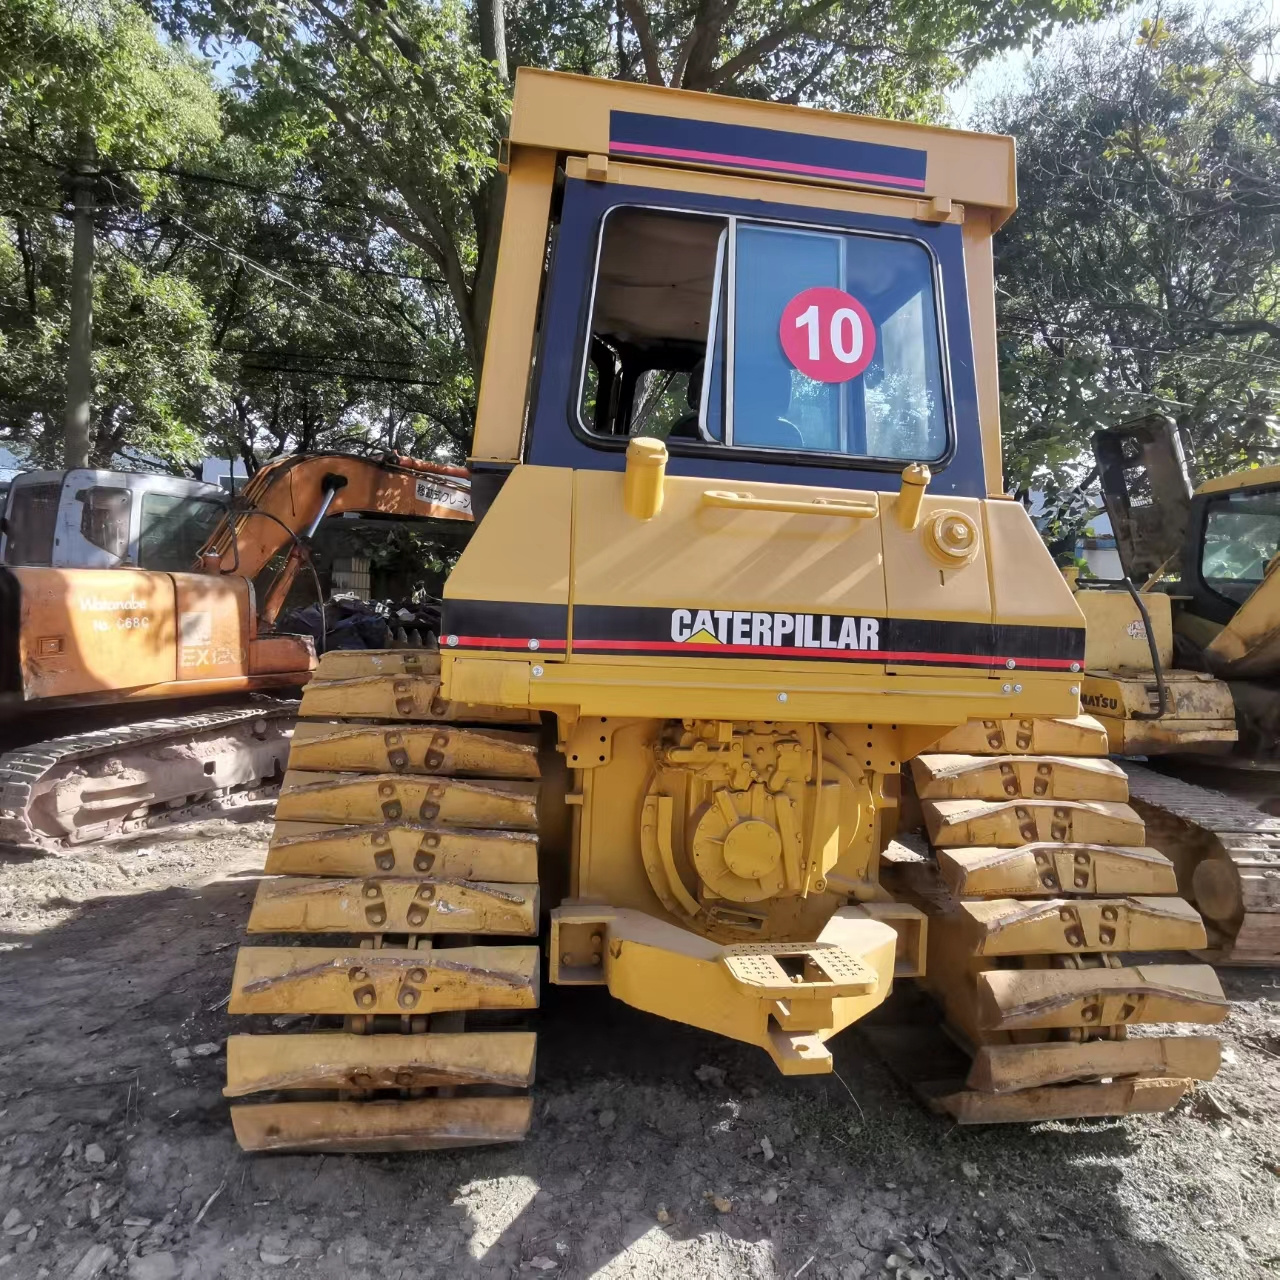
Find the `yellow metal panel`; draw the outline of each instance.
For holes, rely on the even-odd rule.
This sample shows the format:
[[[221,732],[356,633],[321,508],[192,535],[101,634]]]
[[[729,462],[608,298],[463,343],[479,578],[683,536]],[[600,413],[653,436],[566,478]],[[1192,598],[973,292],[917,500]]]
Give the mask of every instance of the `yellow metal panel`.
[[[1152,848],[1082,844],[1036,843],[1014,848],[981,847],[938,849],[937,856],[939,870],[948,887],[958,896],[989,898],[1012,897],[1038,897],[1059,892],[1114,894],[1176,894],[1177,886],[1175,866],[1165,855]]]
[[[629,111],[919,149],[928,153],[925,195],[986,206],[995,210],[997,227],[1016,206],[1014,145],[1010,138],[833,113],[792,106],[521,68],[518,72],[510,133],[513,146],[533,146],[555,151],[608,155],[610,110]],[[804,181],[812,185],[832,180],[805,176]]]
[[[888,613],[895,618],[985,623],[992,621],[992,600],[986,566],[985,548],[979,545],[976,555],[969,563],[943,570],[929,553],[924,535],[927,522],[945,512],[955,512],[967,517],[981,530],[983,503],[975,499],[925,496],[921,507],[919,528],[907,530],[894,517],[895,494],[880,494],[881,518],[879,522],[883,548],[883,568]],[[887,666],[889,673],[912,672],[912,666],[890,662]],[[969,671],[985,671],[987,667],[970,665]]]
[[[1020,693],[1003,695],[1000,683],[987,677],[958,673],[945,678],[900,674],[887,681],[876,676],[878,664],[870,664],[872,671],[811,671],[796,664],[753,663],[750,675],[735,661],[700,657],[698,665],[681,665],[677,659],[609,658],[545,665],[542,675],[529,681],[529,702],[555,712],[570,708],[585,715],[688,717],[735,720],[776,720],[784,692],[786,718],[838,723],[957,724],[999,699],[1002,711],[1027,718],[1063,716],[1076,708],[1079,700],[1055,674],[1022,672]],[[454,672],[486,666],[486,659],[455,659]],[[489,670],[522,665],[495,661],[487,664]],[[453,692],[471,692],[473,685],[450,684]],[[1105,753],[1106,737],[1099,725],[1098,735]]]
[[[1125,1025],[1140,1023],[1183,1022],[1214,1024],[1224,1020],[1230,1008],[1213,969],[1206,965],[1148,965],[1131,968],[1066,970],[1034,969],[990,969],[977,977],[982,1026],[992,1030],[1008,1030]]]
[[[774,986],[743,981],[728,961],[743,949],[721,946],[684,929],[636,910],[570,905],[553,911],[552,981],[558,980],[557,930],[580,921],[596,923],[602,933],[604,978],[612,995],[637,1008],[763,1047],[785,1074],[812,1074],[831,1071],[831,1056],[821,1042],[883,1002],[891,987],[897,939],[893,929],[854,906],[838,910],[813,945],[834,950],[832,965],[845,961],[848,975],[866,970],[876,976],[871,990],[845,997],[834,993],[845,988],[836,982],[791,984],[797,998],[779,1009]],[[756,951],[762,957],[774,949],[765,945]]]
[[[1231,492],[1280,483],[1280,465],[1254,467],[1235,472],[1203,482],[1195,491],[1196,495]]]
[[[527,830],[537,829],[537,783],[514,781],[467,780],[428,776],[387,774],[377,775],[310,773],[287,771],[276,810],[279,819],[325,822],[347,825],[366,825],[407,820],[463,827],[496,827]]]
[[[270,874],[360,875],[410,870],[450,877],[512,883],[537,880],[537,835],[527,831],[474,829],[405,822],[357,826],[339,826],[314,822],[280,820],[276,823],[264,870]]]
[[[535,1008],[538,1001],[538,948],[534,946],[487,946],[422,950],[397,948],[243,947],[237,954],[229,1010],[230,1014],[425,1014],[455,1010]]]
[[[450,574],[443,591],[446,599],[561,605],[568,605],[570,596],[570,571],[573,473],[567,469],[522,464],[513,468]],[[622,476],[601,472],[615,483],[620,503]],[[485,379],[485,387],[500,379],[491,375]],[[499,364],[502,380],[506,379],[505,365]],[[538,661],[546,661],[550,654],[540,654]]]
[[[1087,632],[1085,663],[1089,671],[1152,671],[1147,631],[1135,604],[1126,591],[1089,590],[1077,591],[1075,600],[1085,616]],[[1151,620],[1161,666],[1166,670],[1173,666],[1173,635],[1170,597],[1162,592],[1151,592],[1142,597]]]
[[[993,255],[992,245],[993,219],[987,212],[974,209],[964,222],[963,236],[966,280],[974,361],[974,369],[986,488],[988,495],[999,498],[1004,493],[1000,430],[1000,414]]]
[[[249,933],[303,932],[384,933],[479,933],[521,935],[537,933],[538,884],[500,884],[436,878],[380,875],[361,878],[330,879],[311,876],[265,879],[260,881],[247,927]]]
[[[227,1082],[223,1095],[237,1097],[258,1092],[321,1089],[354,1090],[492,1085],[514,1088],[528,1087],[533,1079],[536,1036],[531,1032],[501,1032],[357,1035],[338,1031],[287,1035],[232,1035],[227,1039]]]
[[[984,1092],[999,1093],[1078,1080],[1124,1077],[1212,1079],[1220,1066],[1221,1043],[1212,1036],[1173,1036],[1075,1042],[1054,1042],[1013,1045],[982,1046],[976,1051],[967,1081],[970,1087]]]
[[[884,617],[886,606],[879,531],[875,520],[754,509],[734,510],[708,504],[703,494],[727,487],[697,477],[667,476],[662,511],[651,520],[640,522],[627,514],[622,503],[623,475],[604,470],[574,473],[573,596],[575,610],[584,605],[838,613]],[[876,504],[874,492],[754,482],[731,487],[759,498],[813,502],[818,499]],[[574,663],[602,660],[599,655],[574,647]],[[697,663],[726,662],[741,672],[741,662],[698,654]]]
[[[518,461],[521,456],[526,394],[529,378],[548,231],[550,200],[554,182],[556,158],[554,152],[513,147],[507,177],[503,220],[485,350],[485,366],[489,373],[481,382],[471,456],[474,461]]]
[[[993,498],[983,503],[995,620],[999,624],[1016,625],[1025,624],[1080,629],[1084,627],[1083,617],[1071,591],[1027,513],[1018,501]],[[1066,685],[1079,685],[1078,677],[1064,672],[1059,678]]]
[[[447,725],[372,725],[350,726],[301,721],[294,730],[289,759],[290,768],[315,771],[400,772],[482,776],[492,778],[531,779],[539,776],[537,734],[530,732],[473,729]]]
[[[433,1098],[383,1102],[331,1101],[266,1103],[231,1107],[231,1118],[238,1143],[246,1151],[353,1152],[398,1150],[419,1151],[517,1141],[525,1137],[532,1117],[532,1099],[527,1096]]]
[[[1272,571],[1209,644],[1206,653],[1207,664],[1217,673],[1235,678],[1272,676],[1280,665],[1280,577]]]

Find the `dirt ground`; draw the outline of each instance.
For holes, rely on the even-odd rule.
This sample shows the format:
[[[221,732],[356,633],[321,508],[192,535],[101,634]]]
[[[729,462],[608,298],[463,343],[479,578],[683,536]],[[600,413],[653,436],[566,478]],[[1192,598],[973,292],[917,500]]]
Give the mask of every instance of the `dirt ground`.
[[[790,1082],[775,1074],[762,1053],[630,1011],[596,992],[550,990],[541,1017],[535,1132],[523,1145],[423,1156],[246,1157],[234,1146],[220,1092],[229,976],[269,826],[253,819],[125,847],[91,848],[73,858],[8,864],[0,883],[0,1278],[158,1280],[291,1276],[380,1280],[433,1276],[848,1278],[1212,1280],[1280,1275],[1280,973],[1263,969],[1223,974],[1235,1007],[1225,1027],[1225,1064],[1218,1080],[1163,1118],[964,1130],[921,1111],[869,1052],[856,1027],[835,1043],[838,1075]]]

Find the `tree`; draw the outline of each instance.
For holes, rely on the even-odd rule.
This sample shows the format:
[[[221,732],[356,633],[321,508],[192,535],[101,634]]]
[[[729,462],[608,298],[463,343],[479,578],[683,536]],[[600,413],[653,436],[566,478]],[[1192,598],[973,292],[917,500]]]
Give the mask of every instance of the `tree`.
[[[208,77],[192,57],[160,40],[142,10],[121,0],[68,5],[54,0],[12,0],[0,9],[0,214],[9,232],[0,251],[0,390],[10,434],[31,443],[37,457],[53,461],[61,438],[62,386],[67,366],[69,243],[65,228],[70,205],[66,179],[74,158],[91,146],[103,168],[97,185],[108,208],[99,218],[103,251],[94,285],[98,314],[98,344],[91,371],[97,394],[92,426],[94,459],[108,459],[127,442],[145,451],[162,438],[181,453],[195,448],[199,431],[190,413],[209,384],[209,370],[200,357],[201,308],[180,277],[144,266],[119,236],[118,212],[142,217],[165,188],[157,169],[207,145],[219,133],[218,102]]]
[[[1092,473],[1089,437],[1094,430],[1140,412],[1162,411],[1176,418],[1191,465],[1205,476],[1273,457],[1280,443],[1274,412],[1280,381],[1280,147],[1276,87],[1252,70],[1272,38],[1263,24],[1247,19],[1197,21],[1188,10],[1175,10],[1115,33],[1085,33],[1062,41],[1051,56],[1037,61],[1025,89],[992,105],[984,124],[1018,137],[1020,210],[997,243],[1006,465],[1011,481],[1071,488]]]
[[[575,0],[554,7],[546,0],[521,0],[506,13],[499,0],[440,0],[156,0],[161,14],[176,33],[229,40],[259,51],[241,65],[240,89],[287,104],[332,197],[371,213],[383,229],[420,250],[439,274],[470,371],[477,375],[483,354],[500,225],[502,185],[495,158],[507,117],[510,68],[525,61],[599,75],[899,116],[926,113],[940,108],[940,90],[985,55],[1018,44],[1056,24],[1107,10],[1110,0],[999,0],[979,6],[950,0],[690,0],[647,7],[643,0]]]

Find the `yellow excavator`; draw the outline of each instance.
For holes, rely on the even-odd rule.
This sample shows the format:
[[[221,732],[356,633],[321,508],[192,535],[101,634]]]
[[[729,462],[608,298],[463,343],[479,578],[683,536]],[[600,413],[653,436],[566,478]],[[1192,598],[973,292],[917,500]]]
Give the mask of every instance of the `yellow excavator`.
[[[1150,757],[1148,765],[1127,765],[1132,804],[1147,822],[1149,839],[1177,865],[1181,888],[1207,919],[1210,937],[1206,956],[1221,964],[1277,964],[1280,955],[1280,684],[1280,466],[1256,467],[1209,479],[1193,490],[1176,426],[1162,415],[1149,415],[1096,433],[1092,445],[1125,579],[1108,584],[1079,579],[1077,599],[1087,619],[1086,673],[1081,702],[1107,729],[1111,750],[1118,755]]]
[[[1164,1110],[1219,1066],[1217,1038],[1169,1029],[1130,1038],[1135,1024],[1216,1024],[1228,1007],[1210,965],[1126,958],[1206,945],[1202,919],[1178,894],[1173,863],[1150,847],[1100,723],[1080,715],[1085,619],[1022,506],[1002,492],[991,236],[1015,210],[1012,139],[521,69],[511,117],[506,208],[470,467],[479,523],[447,582],[438,652],[326,654],[304,693],[270,847],[233,975],[226,1084],[237,1139],[250,1151],[411,1149],[516,1140],[529,1128],[540,985],[601,986],[631,1006],[756,1046],[787,1075],[831,1072],[830,1038],[883,1003],[896,979],[921,978],[940,1007],[932,1032],[948,1052],[914,1051],[913,1084],[934,1108],[967,1124]]]

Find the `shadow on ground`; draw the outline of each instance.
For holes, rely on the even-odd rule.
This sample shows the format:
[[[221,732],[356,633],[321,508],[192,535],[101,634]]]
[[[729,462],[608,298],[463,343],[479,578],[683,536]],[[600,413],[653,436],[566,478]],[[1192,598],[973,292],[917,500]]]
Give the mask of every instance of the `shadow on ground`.
[[[541,1016],[535,1132],[524,1145],[430,1155],[245,1157],[233,1144],[220,1091],[226,991],[253,884],[234,878],[202,886],[97,898],[45,933],[0,935],[0,1184],[3,1188],[0,1276],[213,1280],[268,1276],[395,1280],[412,1276],[881,1277],[1042,1277],[1182,1280],[1252,1275],[1258,1252],[1243,1225],[1274,1212],[1274,1186],[1236,1177],[1225,1202],[1223,1165],[1255,1158],[1240,1135],[1276,1133],[1276,1094],[1224,1139],[1186,1107],[1168,1117],[1019,1129],[965,1130],[923,1113],[861,1046],[856,1029],[836,1043],[838,1076],[784,1081],[761,1053],[626,1009],[596,990],[549,990]],[[1265,1037],[1276,993],[1260,976],[1239,993],[1260,1003],[1246,1033]]]

